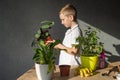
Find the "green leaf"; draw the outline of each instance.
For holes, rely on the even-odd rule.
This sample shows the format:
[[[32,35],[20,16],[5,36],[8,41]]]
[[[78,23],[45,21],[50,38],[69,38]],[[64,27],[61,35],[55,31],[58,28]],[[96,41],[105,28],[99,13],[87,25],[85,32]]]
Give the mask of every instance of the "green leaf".
[[[48,36],[49,35],[48,31],[46,34],[45,32],[45,36]]]
[[[38,39],[40,36],[40,34],[35,34],[35,38]]]
[[[41,34],[41,30],[40,29],[36,32],[39,34]]]
[[[47,25],[53,26],[54,25],[54,21],[51,21],[45,20],[40,23],[42,24],[49,24]]]
[[[51,27],[48,25],[42,25],[41,29],[42,28],[43,29],[47,29]]]
[[[44,41],[43,40],[39,40],[38,44],[39,42],[39,46],[41,46],[45,47],[46,46]]]
[[[41,22],[42,26],[41,28],[46,29],[47,29],[53,26],[54,25],[54,21],[45,21],[47,20]]]
[[[35,45],[35,41],[33,40],[31,44],[31,48],[32,47]]]

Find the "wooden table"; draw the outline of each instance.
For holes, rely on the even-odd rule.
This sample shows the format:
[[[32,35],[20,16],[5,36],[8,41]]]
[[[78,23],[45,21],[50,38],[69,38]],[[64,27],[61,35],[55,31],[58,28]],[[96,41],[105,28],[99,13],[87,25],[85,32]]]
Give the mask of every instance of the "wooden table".
[[[74,76],[73,72],[74,74],[74,68],[75,70],[76,66],[73,66],[71,67],[70,76],[66,77],[60,77],[60,72],[57,64],[56,67],[56,71],[55,69],[53,80],[118,80],[113,78],[114,72],[111,73],[110,76],[102,76],[102,72],[103,73],[106,71],[110,70],[113,66],[117,66],[120,65],[120,61],[117,61],[119,62],[115,62],[108,65],[112,66],[107,68],[96,70],[97,74],[92,76],[88,77],[81,78],[80,76]],[[37,80],[36,71],[35,73],[35,68],[34,67],[32,68],[18,78],[17,80]]]

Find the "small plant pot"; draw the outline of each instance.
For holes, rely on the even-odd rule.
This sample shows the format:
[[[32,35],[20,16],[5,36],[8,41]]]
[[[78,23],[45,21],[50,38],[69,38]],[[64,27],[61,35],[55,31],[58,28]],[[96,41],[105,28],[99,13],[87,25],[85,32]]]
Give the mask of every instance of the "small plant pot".
[[[60,72],[60,76],[69,76],[70,72],[70,67],[72,66],[68,65],[61,65],[59,66]]]

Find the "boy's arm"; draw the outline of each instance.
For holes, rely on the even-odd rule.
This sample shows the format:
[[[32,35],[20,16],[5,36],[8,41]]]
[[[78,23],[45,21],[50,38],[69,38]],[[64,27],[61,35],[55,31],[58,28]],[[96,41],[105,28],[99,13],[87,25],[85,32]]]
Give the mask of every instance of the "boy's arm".
[[[73,55],[76,55],[78,51],[78,49],[74,47],[71,48],[67,47],[60,43],[61,44],[57,44],[54,48],[64,50],[68,51],[66,52]]]
[[[68,53],[72,55],[77,55],[78,51],[78,49],[74,47],[71,48],[67,47],[64,45],[60,43],[58,44],[53,48],[57,49],[64,50]],[[56,41],[54,40],[52,41],[47,41],[48,45],[50,43],[54,43]]]

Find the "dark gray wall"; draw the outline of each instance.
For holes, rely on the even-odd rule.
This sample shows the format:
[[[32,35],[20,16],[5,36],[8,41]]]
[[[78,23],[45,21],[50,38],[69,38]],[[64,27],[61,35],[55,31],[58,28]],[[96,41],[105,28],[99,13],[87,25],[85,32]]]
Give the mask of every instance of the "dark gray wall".
[[[30,46],[33,39],[34,34],[37,29],[38,29],[40,21],[45,20],[51,20],[55,21],[55,26],[52,28],[51,33],[54,39],[63,39],[65,30],[66,30],[60,23],[58,13],[61,7],[65,5],[67,3],[72,3],[78,10],[78,18],[83,21],[98,28],[116,38],[119,40],[120,40],[120,34],[119,30],[120,24],[119,7],[118,2],[100,0],[0,0],[0,80],[15,80],[26,71],[32,67],[33,65],[34,67],[34,63],[32,59],[33,53],[31,46]],[[120,44],[118,45],[116,45],[117,52],[120,53]],[[118,59],[120,60],[117,56]]]

